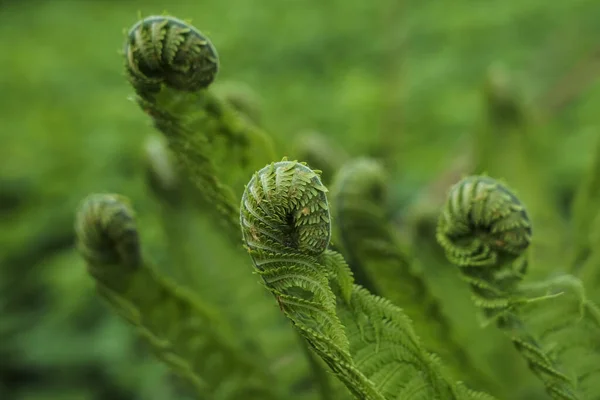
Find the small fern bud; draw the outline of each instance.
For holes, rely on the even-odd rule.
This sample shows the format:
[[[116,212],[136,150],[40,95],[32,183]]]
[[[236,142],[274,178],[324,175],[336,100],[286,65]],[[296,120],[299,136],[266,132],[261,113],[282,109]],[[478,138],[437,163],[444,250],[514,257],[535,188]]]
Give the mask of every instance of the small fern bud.
[[[170,16],[151,16],[137,22],[129,31],[124,49],[128,79],[138,92],[157,92],[162,84],[177,90],[188,91],[194,91],[208,87],[214,80],[219,68],[219,64],[217,51],[208,38],[190,24]]]
[[[328,247],[331,235],[330,213],[326,194],[328,189],[322,184],[318,174],[302,163],[284,160],[267,166],[257,172],[248,184],[242,199],[241,214],[241,224],[244,239],[249,248],[276,253],[299,253],[309,255],[318,255],[324,252]]]
[[[75,225],[77,240],[77,247],[82,256],[90,266],[117,264],[133,268],[138,267],[141,262],[139,239],[133,211],[130,207],[126,198],[115,194],[93,194],[84,199],[77,213]]]
[[[483,176],[470,176],[462,180],[451,188],[444,208],[438,222],[437,239],[445,251],[449,261],[459,266],[494,266],[513,260],[523,254],[530,244],[532,233],[531,223],[525,207],[508,188],[492,178]]]
[[[497,327],[508,335],[516,349],[526,361],[532,372],[540,378],[551,398],[559,400],[575,400],[585,398],[580,396],[578,383],[572,378],[573,374],[556,355],[563,350],[552,352],[550,348],[557,349],[565,345],[548,335],[574,325],[574,321],[555,323],[566,316],[557,315],[543,322],[541,327],[535,323],[537,316],[559,308],[561,303],[543,304],[540,300],[551,300],[563,291],[557,290],[564,278],[527,287],[520,284],[528,265],[527,250],[531,241],[532,231],[530,219],[523,205],[510,189],[491,178],[483,176],[469,176],[451,188],[444,208],[438,222],[437,238],[450,262],[458,266],[463,279],[470,284],[474,303],[482,309],[485,317],[496,322]]]

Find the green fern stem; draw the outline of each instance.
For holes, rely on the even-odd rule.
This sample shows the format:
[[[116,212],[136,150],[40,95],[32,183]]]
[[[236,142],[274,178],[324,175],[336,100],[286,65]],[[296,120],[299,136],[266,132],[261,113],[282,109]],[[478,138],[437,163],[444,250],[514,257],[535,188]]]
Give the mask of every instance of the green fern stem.
[[[157,273],[142,256],[134,215],[126,198],[112,194],[96,194],[88,197],[82,203],[76,217],[77,248],[87,263],[90,275],[95,279],[98,292],[122,318],[128,321],[149,344],[158,357],[191,384],[201,398],[227,399],[248,398],[263,399],[276,398],[276,387],[261,367],[260,358],[246,353],[236,342],[230,330],[213,308],[199,302],[192,294]]]
[[[484,176],[471,176],[462,180],[451,188],[444,208],[439,218],[437,232],[437,240],[444,249],[448,260],[459,267],[463,279],[470,284],[474,301],[488,319],[496,321],[498,327],[508,334],[516,348],[534,373],[540,378],[549,394],[555,399],[581,399],[575,384],[536,336],[531,333],[527,321],[523,316],[526,305],[534,300],[519,290],[518,286],[524,276],[528,265],[527,250],[531,242],[532,228],[526,209],[515,195],[508,188],[492,178]]]

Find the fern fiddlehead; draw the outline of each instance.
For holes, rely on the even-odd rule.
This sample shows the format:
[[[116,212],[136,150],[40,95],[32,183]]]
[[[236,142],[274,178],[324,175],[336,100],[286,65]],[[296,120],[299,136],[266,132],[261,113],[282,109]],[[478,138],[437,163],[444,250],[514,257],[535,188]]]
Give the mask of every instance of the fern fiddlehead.
[[[89,273],[95,280],[99,294],[108,301],[112,308],[137,329],[139,334],[148,342],[159,358],[186,379],[195,389],[200,398],[234,399],[243,394],[252,398],[276,398],[276,391],[256,360],[252,361],[249,355],[238,345],[226,324],[211,307],[200,303],[189,293],[158,274],[143,257],[133,212],[126,198],[111,194],[97,194],[90,196],[83,201],[76,218],[77,247],[87,264]]]
[[[126,76],[137,94],[136,99],[141,108],[151,117],[156,128],[164,134],[173,152],[189,177],[203,191],[208,203],[217,208],[229,231],[237,236],[237,227],[235,223],[238,213],[236,196],[229,186],[243,183],[239,180],[249,172],[273,157],[273,148],[269,137],[256,126],[239,117],[236,111],[227,103],[212,93],[209,87],[216,77],[219,67],[218,55],[210,40],[190,24],[170,16],[150,16],[138,22],[130,29],[124,47]]]
[[[127,58],[127,70],[132,84],[136,90],[142,93],[159,92],[162,84],[184,91],[194,91],[208,87],[213,81],[219,69],[219,61],[217,51],[210,41],[194,27],[178,19],[167,16],[151,16],[137,22],[132,26],[128,34],[128,41],[125,46],[124,52]]]
[[[324,371],[323,367],[315,364],[315,355],[309,352],[305,342],[298,339],[272,307],[270,300],[256,283],[255,279],[236,270],[245,266],[238,262],[238,251],[231,251],[232,260],[223,261],[227,268],[220,268],[221,257],[220,251],[231,249],[231,242],[223,241],[225,249],[221,250],[216,237],[211,238],[210,252],[219,256],[217,260],[208,252],[196,253],[190,238],[202,236],[206,231],[216,228],[208,221],[204,221],[199,212],[204,210],[207,206],[198,189],[181,179],[180,172],[172,162],[171,154],[164,144],[162,138],[153,136],[148,141],[145,147],[146,153],[146,169],[148,186],[158,201],[160,209],[162,225],[170,262],[164,263],[166,273],[175,277],[178,284],[185,286],[202,298],[210,298],[215,306],[227,315],[227,319],[236,328],[247,328],[247,335],[238,337],[249,347],[260,349],[267,359],[272,360],[271,368],[277,371],[278,379],[288,381],[296,394],[312,391],[314,386],[310,378],[310,373],[323,381],[317,381],[317,388],[327,391],[327,376],[322,376]],[[298,343],[309,363],[305,366],[302,362],[303,354],[298,352]],[[247,313],[245,307],[248,303],[253,305],[253,313]],[[226,287],[216,284],[224,281],[230,282]],[[235,241],[236,248],[230,250],[238,250],[239,242]],[[235,292],[230,291],[232,286],[236,288]],[[215,265],[205,269],[204,265]]]
[[[503,185],[491,178],[483,176],[475,176],[464,179],[451,188],[443,211],[439,220],[437,238],[452,263],[465,267],[464,272],[468,273],[472,267],[488,267],[476,271],[483,275],[480,282],[483,288],[487,286],[482,282],[491,280],[490,276],[494,274],[496,269],[503,269],[523,255],[531,242],[532,228],[526,209],[512,192]],[[509,289],[522,278],[523,268],[518,268],[509,272],[501,274],[505,277],[501,285]],[[525,267],[524,258],[521,267]]]
[[[283,312],[317,353],[356,397],[362,399],[438,398],[443,399],[475,398],[472,393],[449,380],[435,358],[423,349],[407,317],[388,301],[374,296],[354,283],[349,269],[341,255],[328,249],[331,232],[331,224],[326,189],[317,173],[301,163],[284,160],[265,167],[256,173],[247,185],[242,198],[240,220],[244,240],[257,272],[263,279],[267,288],[277,299]]]
[[[516,196],[504,185],[489,177],[473,176],[464,179],[451,188],[444,208],[439,219],[437,237],[449,260],[460,268],[461,275],[471,286],[474,301],[483,311],[485,316],[496,321],[498,327],[507,333],[518,351],[527,362],[530,369],[540,378],[549,394],[555,399],[583,399],[592,394],[586,390],[586,380],[597,372],[591,365],[589,357],[596,359],[598,330],[595,306],[585,299],[582,291],[573,283],[577,279],[565,276],[533,285],[520,284],[528,267],[527,251],[532,238],[532,226],[526,209]],[[574,349],[581,352],[582,348],[589,353],[585,361],[567,355]]]

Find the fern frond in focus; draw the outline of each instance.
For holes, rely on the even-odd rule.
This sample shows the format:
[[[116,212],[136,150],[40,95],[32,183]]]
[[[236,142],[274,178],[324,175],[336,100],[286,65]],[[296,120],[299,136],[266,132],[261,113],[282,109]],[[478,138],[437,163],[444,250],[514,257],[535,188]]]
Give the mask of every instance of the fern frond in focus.
[[[467,399],[477,395],[452,380],[436,358],[424,349],[409,320],[401,310],[386,300],[372,295],[364,289],[354,284],[350,270],[340,254],[328,249],[331,236],[331,223],[326,188],[321,182],[319,175],[304,164],[285,160],[268,165],[256,173],[249,182],[242,198],[240,220],[244,240],[257,272],[263,279],[267,288],[278,301],[283,312],[314,350],[357,398],[371,400],[412,398],[417,399]]]

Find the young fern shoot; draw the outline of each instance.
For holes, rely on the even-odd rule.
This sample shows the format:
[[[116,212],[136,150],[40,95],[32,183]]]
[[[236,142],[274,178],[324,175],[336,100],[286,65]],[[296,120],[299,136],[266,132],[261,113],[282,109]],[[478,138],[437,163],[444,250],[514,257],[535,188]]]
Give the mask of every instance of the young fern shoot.
[[[240,220],[243,237],[257,273],[261,276],[267,288],[277,299],[283,312],[314,350],[357,398],[366,400],[413,399],[483,399],[489,396],[470,391],[449,377],[437,359],[425,350],[414,332],[410,321],[401,310],[386,300],[373,295],[363,288],[354,284],[350,271],[342,256],[328,248],[331,235],[331,221],[326,187],[322,184],[318,173],[304,164],[284,159],[263,168],[254,175],[246,187],[241,201]]]
[[[167,139],[169,146],[189,177],[202,191],[208,203],[217,210],[230,234],[237,237],[238,232],[235,222],[238,214],[236,194],[229,187],[242,183],[249,172],[273,158],[273,148],[270,138],[254,124],[249,123],[237,113],[231,105],[208,90],[219,70],[219,58],[216,50],[208,38],[188,23],[170,16],[150,16],[138,22],[130,29],[124,46],[125,66],[128,80],[137,93],[136,100],[140,106],[152,119],[155,126]]]
[[[198,302],[190,292],[158,274],[143,257],[133,213],[126,198],[113,194],[97,194],[88,196],[82,203],[76,217],[77,246],[88,266],[88,271],[95,281],[98,292],[120,316],[133,325],[160,359],[188,381],[201,399],[236,399],[240,397],[258,399],[275,399],[280,398],[270,376],[264,370],[260,355],[250,354],[238,344],[228,326],[210,306]]]
[[[597,307],[585,297],[583,286],[575,277],[564,275],[545,281],[528,284],[521,283],[528,268],[528,249],[532,235],[532,226],[526,209],[509,188],[492,178],[484,176],[469,176],[451,188],[444,208],[439,219],[437,237],[450,262],[458,266],[462,277],[471,287],[474,301],[488,320],[492,320],[509,336],[517,350],[527,362],[530,369],[542,382],[551,398],[559,400],[590,399],[600,399],[598,387],[600,331]]]

